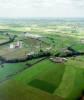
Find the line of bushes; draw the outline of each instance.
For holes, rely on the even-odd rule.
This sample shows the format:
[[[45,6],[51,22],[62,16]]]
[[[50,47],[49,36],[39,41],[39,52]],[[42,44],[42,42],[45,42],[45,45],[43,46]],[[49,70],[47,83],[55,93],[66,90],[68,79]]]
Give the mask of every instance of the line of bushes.
[[[40,52],[40,53],[26,56],[26,57],[18,59],[17,58],[15,59],[10,59],[8,60],[2,57],[0,57],[0,61],[3,63],[15,63],[24,62],[28,60],[36,59],[36,58],[49,57],[51,54],[48,52]]]
[[[1,43],[0,42],[0,46],[8,44],[14,41],[16,37],[16,34],[14,37],[9,39],[8,41]]]

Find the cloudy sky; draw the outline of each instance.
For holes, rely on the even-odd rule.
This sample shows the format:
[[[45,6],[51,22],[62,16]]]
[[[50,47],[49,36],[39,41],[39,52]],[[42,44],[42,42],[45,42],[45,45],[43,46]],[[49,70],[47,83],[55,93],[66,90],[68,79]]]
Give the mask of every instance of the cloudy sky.
[[[0,0],[0,17],[6,17],[15,18],[20,17],[18,18],[22,17],[20,18],[27,17],[84,17],[84,0]]]

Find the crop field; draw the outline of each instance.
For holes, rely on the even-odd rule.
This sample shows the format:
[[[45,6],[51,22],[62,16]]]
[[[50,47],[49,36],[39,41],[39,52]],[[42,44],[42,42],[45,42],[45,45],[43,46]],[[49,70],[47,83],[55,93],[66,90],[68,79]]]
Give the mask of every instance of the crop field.
[[[6,23],[0,23],[0,44],[1,44],[10,40],[11,38],[12,37],[16,35],[16,38],[11,43],[3,44],[5,45],[0,45],[0,100],[79,100],[78,97],[79,99],[82,95],[83,90],[84,92],[84,42],[84,25],[82,25],[82,22],[79,23],[75,21],[73,22],[69,20],[62,23],[61,22],[57,23],[57,21],[52,21],[52,23],[48,21],[48,22],[37,21],[31,22],[33,21],[25,22],[25,25],[22,21],[20,24],[17,22],[15,23],[11,22],[4,24]],[[8,63],[4,61],[6,60],[20,59],[28,56],[32,54],[33,55],[38,54],[43,52],[49,52],[50,56],[45,57],[45,56],[40,57],[16,63]],[[54,57],[54,58],[59,56],[61,58],[66,60],[67,61],[59,62],[55,62],[50,59],[50,58]],[[68,48],[69,46],[73,52],[74,50],[76,53],[71,56],[71,57],[66,54],[71,52]],[[65,56],[62,57],[57,54],[63,55],[67,55],[67,57]],[[21,47],[16,44],[20,44],[21,42]],[[76,55],[77,54],[81,53],[80,54],[82,55]],[[75,26],[78,25],[77,27]],[[7,33],[9,34],[4,34]]]

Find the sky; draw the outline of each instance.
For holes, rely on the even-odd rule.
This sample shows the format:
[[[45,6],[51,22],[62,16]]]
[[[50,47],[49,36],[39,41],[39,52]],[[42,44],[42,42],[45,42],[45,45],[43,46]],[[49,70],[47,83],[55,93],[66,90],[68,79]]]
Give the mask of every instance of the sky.
[[[56,18],[69,17],[84,17],[84,0],[0,0],[0,17],[15,18],[29,18],[33,17],[31,18],[36,17],[47,17],[54,18],[52,17]]]

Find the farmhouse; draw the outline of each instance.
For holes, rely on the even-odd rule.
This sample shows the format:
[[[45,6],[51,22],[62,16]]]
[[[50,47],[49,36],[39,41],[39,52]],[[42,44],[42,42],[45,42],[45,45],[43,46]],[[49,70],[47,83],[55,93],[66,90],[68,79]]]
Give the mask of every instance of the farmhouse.
[[[68,60],[66,58],[56,57],[51,57],[50,60],[56,63],[62,63],[66,61]]]

